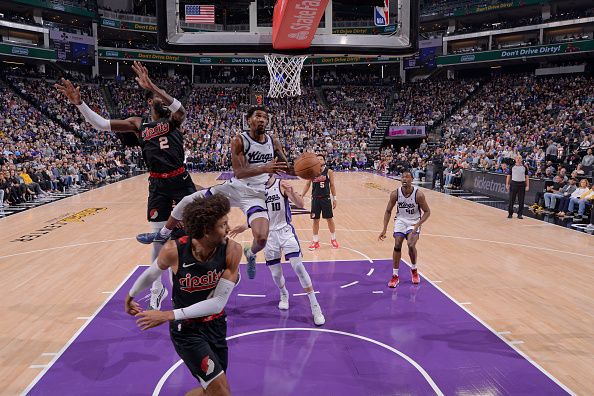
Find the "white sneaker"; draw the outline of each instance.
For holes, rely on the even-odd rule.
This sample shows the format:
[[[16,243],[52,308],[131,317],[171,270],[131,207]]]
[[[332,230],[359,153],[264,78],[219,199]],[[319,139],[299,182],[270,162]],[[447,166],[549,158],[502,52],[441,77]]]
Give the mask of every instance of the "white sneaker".
[[[168,290],[163,285],[161,289],[153,289],[151,290],[150,301],[148,308],[148,310],[160,310],[163,301],[168,295]]]
[[[289,295],[287,294],[281,294],[280,296],[280,300],[278,306],[279,309],[282,310],[288,310],[289,308]]]
[[[314,321],[315,325],[320,326],[324,324],[325,324],[325,318],[323,314],[322,313],[321,307],[317,304],[311,307]]]

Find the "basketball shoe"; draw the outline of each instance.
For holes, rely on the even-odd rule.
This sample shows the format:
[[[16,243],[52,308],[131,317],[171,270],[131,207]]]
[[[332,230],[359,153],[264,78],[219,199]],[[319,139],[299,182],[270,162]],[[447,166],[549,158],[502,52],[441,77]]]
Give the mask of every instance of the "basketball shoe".
[[[250,279],[254,279],[256,274],[256,255],[251,251],[251,247],[250,246],[246,246],[245,248],[244,246],[244,254],[247,260],[247,270],[248,278]]]
[[[398,275],[393,275],[391,279],[388,284],[389,287],[391,288],[395,288],[399,283],[399,279]]]
[[[320,248],[320,246],[319,242],[312,242],[310,246],[307,248],[311,251],[316,250]]]
[[[163,243],[163,244],[169,240],[169,236],[164,236],[159,232],[155,232],[153,233],[147,233],[137,234],[136,238],[138,242],[144,244],[159,243]]]
[[[159,289],[153,289],[151,290],[149,306],[148,305],[148,310],[160,310],[163,301],[168,295],[168,289],[163,286]]]
[[[289,296],[290,295],[281,293],[280,296],[280,300],[278,306],[279,309],[282,310],[288,310],[289,308]]]
[[[339,248],[339,246],[338,242],[334,239],[333,240],[332,238],[331,243],[332,248],[337,249]]]
[[[412,283],[415,284],[419,284],[420,282],[420,277],[418,273],[417,269],[411,269],[412,279]]]
[[[325,324],[325,318],[323,314],[322,313],[321,307],[317,304],[311,307],[312,311],[312,313],[315,325],[320,326],[324,324]]]

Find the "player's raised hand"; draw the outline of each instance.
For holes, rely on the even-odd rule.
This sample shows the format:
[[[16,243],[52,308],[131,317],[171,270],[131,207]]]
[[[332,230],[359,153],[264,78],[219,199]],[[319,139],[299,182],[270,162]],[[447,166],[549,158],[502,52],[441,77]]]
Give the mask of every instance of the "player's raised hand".
[[[229,232],[228,236],[231,238],[233,238],[238,235],[242,233],[248,229],[247,223],[243,225],[240,225],[235,227]]]
[[[132,67],[133,71],[137,74],[136,80],[140,87],[147,90],[151,90],[155,87],[153,83],[149,76],[148,69],[138,61],[134,61]]]
[[[64,94],[71,103],[75,105],[79,105],[83,103],[82,102],[80,92],[80,87],[75,87],[69,80],[62,78],[58,84],[57,82],[54,86],[60,93]]]
[[[277,174],[286,172],[288,168],[287,163],[283,162],[278,162],[276,158],[275,159],[264,166],[265,173],[269,173],[269,174],[273,173]]]

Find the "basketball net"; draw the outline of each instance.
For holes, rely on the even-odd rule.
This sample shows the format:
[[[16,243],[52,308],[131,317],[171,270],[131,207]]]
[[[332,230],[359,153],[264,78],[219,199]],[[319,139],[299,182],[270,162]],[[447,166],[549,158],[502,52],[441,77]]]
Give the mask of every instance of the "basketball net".
[[[301,73],[304,62],[308,56],[289,56],[277,54],[268,54],[265,58],[270,76],[270,86],[268,96],[272,98],[291,97],[301,95]]]

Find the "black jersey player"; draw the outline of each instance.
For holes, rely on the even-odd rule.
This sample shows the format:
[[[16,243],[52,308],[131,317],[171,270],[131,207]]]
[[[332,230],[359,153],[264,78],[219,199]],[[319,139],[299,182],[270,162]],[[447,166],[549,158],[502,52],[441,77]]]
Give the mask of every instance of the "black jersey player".
[[[154,230],[160,230],[170,215],[174,201],[178,202],[185,196],[195,192],[196,188],[184,165],[184,157],[183,136],[179,128],[186,118],[186,111],[179,101],[154,84],[150,78],[147,68],[135,61],[132,67],[137,76],[136,80],[140,86],[146,90],[145,98],[151,110],[151,120],[140,117],[131,117],[121,120],[107,120],[92,110],[81,100],[80,87],[76,87],[68,80],[62,79],[61,83],[56,85],[57,90],[64,94],[72,104],[76,105],[86,120],[97,130],[135,133],[143,152],[143,157],[150,173],[147,218]],[[160,309],[161,302],[167,294],[167,289],[163,287],[161,280],[157,279],[152,287],[150,305],[151,309]],[[162,245],[154,244],[152,261],[156,258]]]
[[[318,235],[319,231],[320,216],[327,220],[329,230],[331,234],[331,244],[332,248],[340,248],[336,238],[333,211],[336,207],[336,193],[334,181],[334,172],[326,166],[325,156],[322,153],[317,155],[322,167],[321,174],[312,181],[308,180],[303,190],[302,196],[304,196],[312,185],[311,216],[313,220],[313,236],[311,245],[309,246],[309,250],[316,250],[320,248],[319,239]]]
[[[193,375],[200,383],[202,389],[195,389],[187,394],[198,395],[230,395],[229,387],[225,373],[227,367],[228,353],[226,338],[227,325],[224,308],[239,278],[239,265],[242,255],[242,249],[239,244],[227,238],[229,232],[228,215],[230,208],[230,201],[221,194],[216,194],[209,198],[197,198],[185,208],[183,217],[184,227],[188,235],[166,243],[155,261],[136,281],[129,292],[125,304],[126,312],[137,317],[137,324],[143,331],[169,321],[170,334],[174,347]],[[146,288],[168,268],[173,272],[173,311],[144,310],[132,299],[142,290]]]

